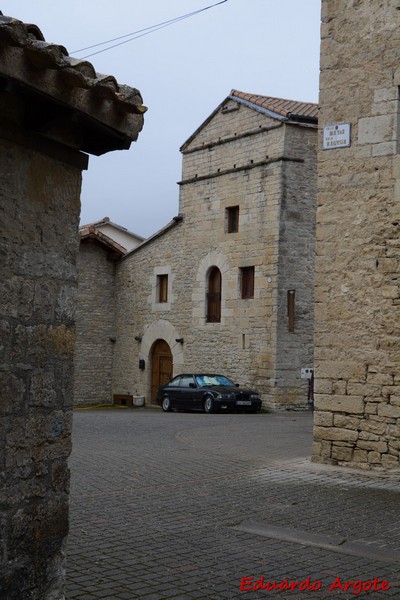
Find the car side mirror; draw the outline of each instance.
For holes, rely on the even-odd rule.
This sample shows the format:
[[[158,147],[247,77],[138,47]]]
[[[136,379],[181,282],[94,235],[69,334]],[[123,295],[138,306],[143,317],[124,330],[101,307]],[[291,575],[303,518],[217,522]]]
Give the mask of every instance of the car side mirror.
[[[196,388],[196,385],[193,383],[189,383],[189,387],[192,388]]]
[[[237,383],[236,382],[235,387],[239,387],[239,384]]]

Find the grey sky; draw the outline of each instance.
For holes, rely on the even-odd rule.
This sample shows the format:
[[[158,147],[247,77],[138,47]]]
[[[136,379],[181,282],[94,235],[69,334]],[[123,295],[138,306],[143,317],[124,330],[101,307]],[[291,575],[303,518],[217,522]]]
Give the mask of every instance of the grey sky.
[[[84,173],[81,221],[85,223],[107,216],[112,220],[145,237],[155,232],[178,213],[179,186],[175,183],[181,178],[181,155],[178,149],[228,94],[232,88],[247,92],[304,101],[318,102],[320,10],[320,0],[229,0],[223,4],[148,35],[88,59],[98,72],[114,75],[118,81],[139,89],[148,108],[142,133],[129,151],[114,152],[102,157],[91,157],[88,171]],[[64,45],[72,56],[81,57],[92,51],[75,54],[74,50],[142,29],[216,3],[210,0],[74,0],[58,3],[53,0],[3,0],[1,6],[2,14],[39,25],[47,41]]]

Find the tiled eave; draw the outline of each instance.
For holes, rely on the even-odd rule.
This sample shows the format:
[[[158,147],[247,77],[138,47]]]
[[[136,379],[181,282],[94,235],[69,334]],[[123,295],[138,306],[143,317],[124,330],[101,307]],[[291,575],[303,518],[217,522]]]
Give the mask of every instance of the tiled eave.
[[[98,155],[112,150],[129,148],[132,141],[136,140],[143,126],[143,114],[146,109],[143,105],[141,96],[138,90],[117,83],[114,77],[97,74],[91,63],[71,58],[63,46],[46,43],[37,27],[26,25],[16,19],[0,16],[0,92],[17,93],[19,98],[25,98],[28,109],[24,118],[28,127],[32,129],[36,127],[39,134],[51,137],[55,122],[68,121],[75,127],[75,136],[70,146],[78,150]]]
[[[97,229],[95,226],[91,225],[92,226],[84,227],[80,228],[79,233],[81,242],[88,242],[86,241],[96,242],[114,254],[116,259],[122,256],[126,253],[126,248],[121,245]]]

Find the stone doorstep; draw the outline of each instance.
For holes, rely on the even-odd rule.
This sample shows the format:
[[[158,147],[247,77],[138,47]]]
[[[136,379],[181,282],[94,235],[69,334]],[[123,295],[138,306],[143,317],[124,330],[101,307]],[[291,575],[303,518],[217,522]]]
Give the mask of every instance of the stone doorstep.
[[[319,534],[315,534],[302,530],[274,526],[254,521],[247,521],[235,527],[236,530],[265,537],[323,549],[328,551],[375,560],[383,562],[396,563],[400,563],[400,553],[393,550],[382,548],[376,545],[349,541],[344,536],[330,536]]]

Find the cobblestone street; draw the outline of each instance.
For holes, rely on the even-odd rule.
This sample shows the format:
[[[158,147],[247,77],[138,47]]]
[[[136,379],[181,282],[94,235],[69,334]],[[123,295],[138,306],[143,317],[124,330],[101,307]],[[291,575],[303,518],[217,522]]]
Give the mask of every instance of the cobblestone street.
[[[359,598],[382,600],[400,597],[400,526],[399,522],[400,488],[399,476],[339,469],[310,463],[312,416],[308,413],[265,414],[260,415],[167,413],[149,409],[78,411],[74,412],[70,526],[67,573],[67,600],[87,600],[96,598],[110,600],[212,599],[261,598],[329,600]],[[305,581],[303,589],[268,591],[266,581]],[[264,589],[253,590],[254,584],[263,577]],[[354,582],[346,592],[339,589],[350,581]]]

